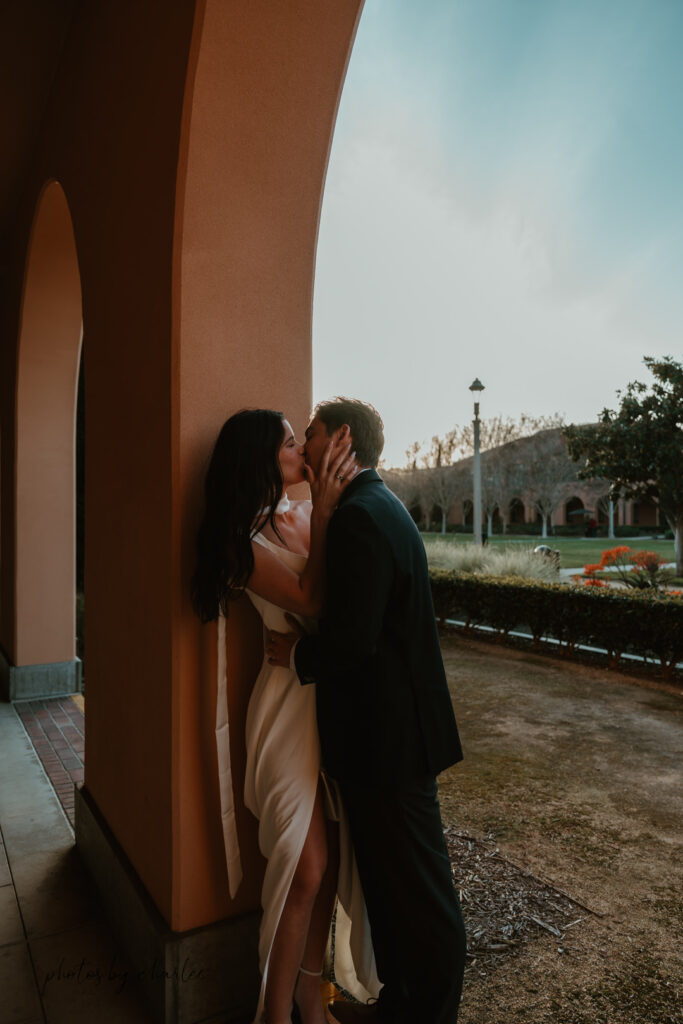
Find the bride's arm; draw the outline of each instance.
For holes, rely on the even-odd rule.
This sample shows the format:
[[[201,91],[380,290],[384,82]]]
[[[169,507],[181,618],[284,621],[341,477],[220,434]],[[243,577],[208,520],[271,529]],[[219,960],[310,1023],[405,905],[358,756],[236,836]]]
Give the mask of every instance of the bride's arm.
[[[254,558],[254,569],[248,583],[250,590],[281,608],[308,617],[317,617],[321,612],[325,589],[325,539],[329,522],[341,494],[356,472],[355,459],[349,450],[349,443],[333,454],[331,441],[322,457],[318,478],[308,472],[312,495],[312,508],[310,522],[310,546],[306,564],[300,575],[291,569],[272,552],[256,542],[252,542]]]

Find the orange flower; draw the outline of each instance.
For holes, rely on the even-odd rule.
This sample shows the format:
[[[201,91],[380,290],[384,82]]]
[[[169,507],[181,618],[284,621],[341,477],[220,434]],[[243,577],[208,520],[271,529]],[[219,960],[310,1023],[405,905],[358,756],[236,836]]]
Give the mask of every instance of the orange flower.
[[[584,566],[584,575],[588,577],[589,576],[594,576],[594,574],[603,568],[602,564],[598,563],[596,564],[592,564]]]
[[[649,572],[656,571],[665,561],[658,553],[651,551],[641,550],[633,553],[631,560],[635,566],[642,568]]]
[[[603,588],[609,585],[603,581],[593,578],[587,578],[583,580],[584,585]]]
[[[624,557],[631,552],[631,548],[628,546],[618,546],[614,548],[604,551],[601,558],[601,567],[607,566],[623,560]]]

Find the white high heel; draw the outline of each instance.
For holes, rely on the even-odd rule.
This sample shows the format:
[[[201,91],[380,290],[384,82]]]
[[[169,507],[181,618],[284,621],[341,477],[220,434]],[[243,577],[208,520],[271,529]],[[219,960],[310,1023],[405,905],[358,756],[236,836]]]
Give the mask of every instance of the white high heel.
[[[309,977],[316,978],[322,978],[323,970],[311,971],[300,965],[299,972]],[[327,1006],[323,1006],[323,1010],[326,1024],[338,1024],[336,1018],[332,1015]],[[293,1009],[294,1009],[293,1020],[296,1024],[301,1021],[301,1013],[295,999]]]

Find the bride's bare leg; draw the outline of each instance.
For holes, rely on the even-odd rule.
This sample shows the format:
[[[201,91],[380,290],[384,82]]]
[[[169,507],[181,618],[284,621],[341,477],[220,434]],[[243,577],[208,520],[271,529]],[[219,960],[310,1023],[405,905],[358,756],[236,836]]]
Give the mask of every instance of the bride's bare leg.
[[[337,890],[339,863],[339,832],[337,823],[327,821],[327,866],[314,904],[302,962],[303,967],[314,974],[321,971],[327,944]],[[320,992],[320,977],[301,972],[296,983],[295,998],[305,1024],[317,1024],[324,1021]]]
[[[303,957],[313,909],[325,872],[327,861],[326,821],[324,815],[321,792],[319,787],[316,797],[308,832],[275,935],[270,955],[265,995],[265,1012],[267,1024],[279,1024],[290,1021],[293,996],[297,976]]]

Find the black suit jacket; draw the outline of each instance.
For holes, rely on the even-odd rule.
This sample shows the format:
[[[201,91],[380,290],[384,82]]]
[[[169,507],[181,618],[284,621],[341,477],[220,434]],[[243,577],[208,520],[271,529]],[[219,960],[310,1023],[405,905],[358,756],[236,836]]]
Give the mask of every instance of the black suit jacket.
[[[324,766],[331,775],[347,784],[394,788],[428,775],[433,776],[463,757],[442,662],[423,542],[410,515],[374,470],[368,470],[348,486],[329,524],[327,539],[327,599],[318,634],[301,638],[295,649],[295,665],[302,684],[316,683],[318,721]]]

